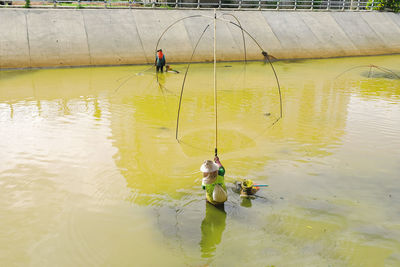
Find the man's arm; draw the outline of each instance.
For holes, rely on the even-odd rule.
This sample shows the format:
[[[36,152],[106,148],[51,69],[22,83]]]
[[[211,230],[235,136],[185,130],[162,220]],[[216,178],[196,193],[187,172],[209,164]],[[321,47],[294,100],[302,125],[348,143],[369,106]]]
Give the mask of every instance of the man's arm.
[[[219,166],[218,175],[223,176],[224,176],[225,172],[225,169],[220,162],[219,158],[217,155],[214,159],[215,163]]]

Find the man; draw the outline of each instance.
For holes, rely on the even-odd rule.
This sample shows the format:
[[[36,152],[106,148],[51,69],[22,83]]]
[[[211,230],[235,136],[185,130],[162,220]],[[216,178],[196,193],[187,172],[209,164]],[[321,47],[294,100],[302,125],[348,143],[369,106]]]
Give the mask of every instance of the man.
[[[162,73],[163,71],[163,67],[165,66],[166,62],[165,57],[162,51],[162,49],[158,49],[160,50],[157,50],[155,63],[156,67],[156,68],[157,73],[160,69]]]
[[[200,170],[203,174],[202,184],[202,188],[206,191],[206,200],[210,203],[214,205],[222,205],[227,199],[227,190],[225,185],[224,180],[225,169],[220,162],[218,157],[215,157],[214,162],[210,160],[206,160],[201,166]]]

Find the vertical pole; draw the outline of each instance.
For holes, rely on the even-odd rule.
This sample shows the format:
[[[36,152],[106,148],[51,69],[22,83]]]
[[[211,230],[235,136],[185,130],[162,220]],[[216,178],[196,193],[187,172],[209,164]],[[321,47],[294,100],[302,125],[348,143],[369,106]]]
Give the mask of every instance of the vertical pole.
[[[217,156],[218,138],[217,139],[218,133],[218,121],[217,102],[217,89],[216,70],[216,9],[214,9],[214,100],[215,120],[215,156]]]
[[[371,11],[375,10],[374,9],[374,1],[376,0],[372,0],[372,2],[370,10]]]
[[[200,0],[198,0],[197,7],[197,9],[200,9]]]

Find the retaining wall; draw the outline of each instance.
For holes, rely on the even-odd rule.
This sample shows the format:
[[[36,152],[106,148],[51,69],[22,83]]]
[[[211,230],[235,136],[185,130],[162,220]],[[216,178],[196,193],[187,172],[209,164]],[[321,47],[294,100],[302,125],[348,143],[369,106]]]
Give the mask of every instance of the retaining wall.
[[[154,62],[154,51],[158,38],[168,25],[180,18],[198,14],[213,16],[213,10],[108,9],[0,9],[0,68],[20,68],[66,66],[141,64]],[[380,12],[324,12],[228,11],[237,17],[244,28],[255,37],[263,49],[279,59],[316,58],[400,53],[400,14]],[[168,62],[185,62],[189,61],[193,48],[204,29],[213,20],[201,17],[184,20],[172,27],[161,41],[160,46],[164,50]],[[244,58],[241,30],[230,24],[217,22],[217,58],[221,61],[240,60]],[[213,56],[213,29],[212,24],[205,33],[194,57],[194,61],[211,61]],[[254,60],[262,59],[259,48],[246,36],[247,57]],[[233,20],[228,15],[226,19]]]

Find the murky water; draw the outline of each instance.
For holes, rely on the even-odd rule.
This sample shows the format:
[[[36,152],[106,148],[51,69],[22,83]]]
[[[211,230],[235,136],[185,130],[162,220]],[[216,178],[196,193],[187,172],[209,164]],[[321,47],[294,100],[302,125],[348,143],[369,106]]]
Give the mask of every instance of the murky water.
[[[361,68],[352,70],[335,79],[343,71],[357,65],[375,64],[400,72],[400,56],[375,57],[281,62],[275,63],[282,87],[283,99],[283,119],[270,127],[279,114],[279,101],[273,77],[268,66],[257,62],[244,66],[238,63],[222,63],[218,65],[219,151],[221,160],[227,170],[226,179],[229,186],[237,179],[248,178],[271,187],[258,191],[256,200],[241,199],[230,187],[224,211],[205,204],[199,170],[202,160],[213,158],[214,128],[212,77],[212,64],[192,65],[184,92],[178,137],[181,142],[175,140],[176,115],[183,74],[166,73],[159,76],[159,85],[154,73],[145,70],[148,66],[33,70],[27,71],[0,71],[0,261],[2,266],[317,266],[400,266],[400,80],[377,69]],[[175,65],[176,70],[184,71],[184,65]]]

